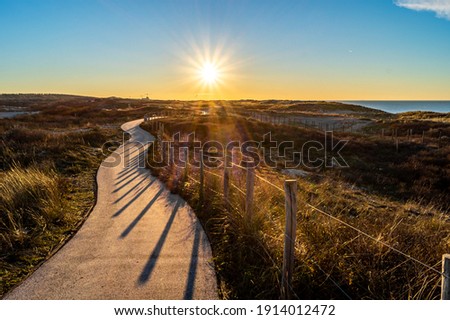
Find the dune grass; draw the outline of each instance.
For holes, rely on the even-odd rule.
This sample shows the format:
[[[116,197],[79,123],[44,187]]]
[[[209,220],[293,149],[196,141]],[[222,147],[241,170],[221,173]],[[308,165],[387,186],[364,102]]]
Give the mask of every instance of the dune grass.
[[[422,145],[417,137],[415,141],[403,141],[397,154],[391,140],[378,138],[380,128],[398,127],[402,130],[411,125],[410,121],[356,107],[351,111],[378,118],[373,135],[340,133],[339,138],[351,140],[344,154],[352,169],[340,170],[318,168],[299,180],[299,205],[294,282],[294,294],[303,299],[329,298],[378,299],[435,299],[439,293],[439,276],[434,272],[355,232],[302,204],[308,202],[437,269],[442,253],[450,252],[449,201],[449,145],[438,147],[435,142],[440,130],[446,129],[439,123],[418,122],[413,125],[430,131],[429,141]],[[319,131],[289,126],[264,124],[241,117],[233,118],[226,114],[244,114],[247,110],[278,112],[284,115],[321,110],[331,112],[346,110],[346,105],[273,101],[167,101],[80,97],[8,96],[5,105],[27,106],[39,114],[0,121],[0,164],[2,188],[11,189],[2,198],[0,276],[0,296],[27,275],[56,248],[75,232],[94,201],[95,172],[108,150],[102,149],[103,141],[121,141],[120,124],[164,109],[185,113],[181,118],[164,120],[166,133],[195,131],[198,139],[220,141],[258,139],[270,130],[277,141],[292,140],[298,145],[312,139],[324,139]],[[189,179],[183,178],[183,171],[173,167],[167,167],[153,172],[165,181],[170,189],[183,195],[196,211],[211,240],[222,298],[279,298],[284,215],[282,194],[257,179],[255,189],[255,213],[251,221],[244,215],[243,196],[235,187],[231,188],[232,207],[226,211],[222,193],[221,168],[211,170],[220,177],[207,173],[205,177],[206,191],[202,202],[198,190],[199,171],[192,168]],[[281,187],[285,177],[279,165],[276,169],[260,167],[257,173]],[[235,169],[232,176],[233,185],[243,189],[245,175],[241,169]],[[203,111],[210,112],[211,116],[198,116]],[[34,196],[43,201],[29,203]],[[13,199],[27,199],[24,203]]]
[[[80,218],[81,212],[70,210],[67,198],[63,196],[65,186],[60,176],[53,169],[46,172],[35,167],[22,168],[14,167],[9,170],[0,174],[0,244],[2,251],[0,263],[1,267],[1,295],[13,285],[19,282],[22,277],[32,270],[34,266],[47,256],[67,235]]]
[[[413,145],[401,154],[391,153],[384,141],[375,141],[356,134],[347,137],[353,141],[346,153],[352,159],[350,170],[329,170],[310,171],[308,176],[299,179],[296,252],[293,285],[294,297],[308,299],[438,299],[440,290],[440,267],[441,255],[450,251],[450,225],[448,203],[442,202],[447,196],[447,187],[438,183],[419,186],[416,182],[417,175],[425,174],[431,179],[448,179],[448,149],[440,149],[437,154],[434,147],[417,148]],[[284,196],[282,192],[258,179],[255,185],[255,212],[251,219],[245,216],[244,197],[237,189],[245,187],[245,172],[238,168],[232,170],[231,206],[228,210],[223,200],[222,168],[210,169],[205,174],[205,198],[200,200],[198,168],[189,168],[189,178],[184,177],[184,169],[171,165],[152,171],[174,192],[180,193],[196,211],[211,241],[222,297],[234,299],[277,299],[280,294],[280,269],[282,265],[284,216]],[[211,115],[195,119],[163,119],[166,139],[178,131],[186,135],[194,131],[200,141],[258,138],[264,130],[276,132],[277,139],[307,140],[318,136],[317,132],[300,129],[293,131],[291,127],[266,125],[243,119]],[[258,167],[257,174],[281,187],[286,176],[277,168]],[[309,207],[308,203],[369,234],[378,241],[371,239]],[[399,179],[404,183],[386,191],[380,182],[383,178],[392,181]],[[435,269],[424,266],[385,246],[381,242],[389,245]],[[389,163],[390,170],[376,170],[376,180],[363,178],[375,174],[372,168]],[[427,161],[440,161],[439,172],[430,171]],[[155,148],[149,148],[149,159],[160,156]],[[143,127],[154,134],[151,123],[143,123]],[[404,175],[414,165],[416,176]],[[426,152],[430,160],[419,158],[420,152]],[[358,159],[365,159],[362,167]]]
[[[156,102],[114,98],[105,98],[81,97],[65,95],[25,95],[0,95],[0,104],[37,112],[31,115],[25,115],[10,119],[0,119],[0,174],[2,182],[0,240],[1,245],[0,264],[0,296],[4,295],[11,287],[18,283],[76,232],[94,204],[96,187],[95,176],[101,161],[116,147],[122,142],[123,136],[120,127],[124,122],[141,118],[146,113],[161,109],[165,105]]]
[[[46,225],[70,220],[70,216],[64,215],[63,210],[64,204],[62,198],[62,189],[61,184],[55,172],[51,172],[46,173],[36,168],[32,167],[25,169],[19,167],[15,167],[10,170],[1,174],[0,191],[0,209],[2,213],[0,222],[2,227],[1,243],[2,247],[7,247],[12,248],[25,245],[28,241],[35,230],[39,232],[45,229]]]
[[[48,115],[44,118],[39,114],[14,119],[0,120],[0,134],[2,138],[0,145],[0,238],[1,253],[0,258],[0,296],[4,295],[11,287],[18,283],[76,232],[94,204],[96,187],[95,174],[101,162],[113,148],[121,143],[122,137],[119,123],[112,122],[104,127],[102,118],[97,125],[92,114],[88,114],[89,120],[82,118],[80,126],[70,119],[61,118],[57,115]]]
[[[93,203],[93,190],[83,182],[88,176],[69,179],[59,174],[52,168],[43,169],[36,166],[22,167],[16,165],[8,170],[1,173],[0,194],[0,244],[2,248],[2,253],[0,257],[1,273],[1,286],[0,294],[2,295],[12,286],[17,283],[30,272],[77,229],[78,224],[86,214],[88,206]],[[78,182],[78,186],[74,188],[71,182]]]

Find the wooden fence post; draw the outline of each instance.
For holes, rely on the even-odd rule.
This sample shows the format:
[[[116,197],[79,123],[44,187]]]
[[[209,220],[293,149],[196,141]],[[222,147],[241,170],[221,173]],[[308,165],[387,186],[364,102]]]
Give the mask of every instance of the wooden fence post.
[[[249,162],[248,164],[246,178],[246,200],[245,207],[246,217],[250,220],[251,220],[253,213],[253,205],[254,185],[255,173],[254,162]]]
[[[175,160],[174,149],[170,142],[168,142],[167,145],[169,150],[168,155],[168,166],[174,165],[175,164]]]
[[[157,140],[158,151],[161,157],[161,159],[164,163],[164,155],[163,140],[161,135],[160,132],[157,132],[156,140]]]
[[[445,254],[443,255],[442,266],[442,276],[441,295],[441,300],[450,300],[450,254]]]
[[[224,199],[224,203],[226,208],[229,209],[229,184],[230,180],[229,157],[228,153],[225,150],[224,163],[224,174],[223,183]]]
[[[184,178],[186,182],[188,180],[189,172],[189,152],[188,148],[185,148],[184,151],[184,159],[185,163],[184,174]]]
[[[163,163],[164,161],[168,161],[164,163],[166,164],[164,165],[169,166],[169,159],[168,150],[166,149],[166,145],[168,145],[161,140],[162,156]]]
[[[294,267],[294,256],[297,221],[296,217],[297,209],[297,201],[296,197],[297,189],[297,180],[286,180],[284,184],[285,196],[285,206],[286,216],[284,244],[284,249],[282,273],[282,300],[290,299],[292,284],[292,278]]]
[[[204,173],[203,154],[203,150],[200,150],[199,153],[200,157],[199,162],[200,160],[200,184],[199,189],[200,187],[199,194],[199,199],[200,203],[203,203],[204,195]]]

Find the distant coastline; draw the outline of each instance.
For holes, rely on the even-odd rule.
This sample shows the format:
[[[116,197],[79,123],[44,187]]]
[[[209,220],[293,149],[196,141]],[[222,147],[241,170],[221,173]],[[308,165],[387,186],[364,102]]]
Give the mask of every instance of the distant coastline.
[[[229,101],[263,101],[273,103],[290,101],[294,103],[318,103],[322,102],[341,103],[349,105],[361,106],[367,108],[378,110],[394,114],[418,111],[428,111],[440,113],[450,113],[450,100],[291,100],[273,99],[267,100],[245,99],[239,100],[226,100]],[[34,93],[16,94],[5,94],[0,93],[0,118],[10,118],[30,112],[19,106],[15,106],[12,102],[13,107],[7,105],[12,101],[32,101],[36,102],[46,100],[59,100],[85,99],[88,101],[98,99],[122,100],[130,102],[143,100],[139,98],[132,98],[110,97],[104,98],[88,96],[57,94],[38,94]],[[147,99],[150,101],[169,101],[171,100]],[[178,100],[181,101],[192,101],[190,100]],[[211,100],[214,101],[222,101],[220,100]]]
[[[401,101],[397,100],[393,101],[387,100],[346,100],[344,101],[336,101],[338,102],[357,105],[376,109],[391,113],[399,113],[411,111],[428,111],[444,113],[450,112],[450,101],[418,101],[420,100],[412,101]]]

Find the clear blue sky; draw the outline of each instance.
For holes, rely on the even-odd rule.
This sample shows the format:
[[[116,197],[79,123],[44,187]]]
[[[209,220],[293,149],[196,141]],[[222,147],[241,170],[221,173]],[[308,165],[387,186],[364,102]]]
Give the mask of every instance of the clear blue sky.
[[[173,99],[217,98],[234,99],[238,98],[335,99],[450,99],[450,0],[405,0],[399,3],[389,0],[298,0],[288,1],[238,0],[232,1],[56,0],[0,0],[0,92],[53,92],[105,96],[140,97],[148,93],[150,97]],[[198,79],[199,69],[206,60],[218,65],[219,79],[214,85],[206,86]],[[444,6],[435,6],[438,1]]]

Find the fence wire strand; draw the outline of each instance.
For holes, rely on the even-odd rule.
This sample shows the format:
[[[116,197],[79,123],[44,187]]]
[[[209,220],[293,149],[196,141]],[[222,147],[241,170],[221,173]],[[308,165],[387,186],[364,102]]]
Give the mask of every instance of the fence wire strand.
[[[246,195],[246,192],[241,189],[233,183],[231,182],[230,181],[230,185],[239,191],[241,194]],[[212,175],[217,177],[221,179],[224,177],[220,175],[208,170],[204,169],[204,172]]]
[[[329,274],[321,268],[319,264],[317,263],[312,259],[309,260],[326,276],[328,280],[329,280],[345,295],[349,300],[353,300],[350,295],[346,293],[336,281],[332,278],[330,274]]]
[[[338,218],[306,202],[306,206],[323,215],[337,222],[378,243],[384,246],[410,260],[442,276],[447,277],[444,273],[434,267],[429,265],[381,240]],[[328,278],[325,278],[331,281],[349,300],[353,299],[346,293],[332,277],[321,268],[319,264],[312,259],[309,260]],[[274,218],[259,206],[257,206],[260,212],[263,212],[265,217],[270,221],[277,230],[284,233],[281,225],[272,219]],[[265,178],[255,173],[255,177],[279,191],[283,193],[286,191],[282,188],[271,182]],[[222,180],[223,176],[212,171],[204,169],[204,172]],[[266,252],[274,267],[281,273],[281,269],[268,252]],[[246,195],[245,191],[241,189],[230,181],[230,185],[242,194]],[[249,169],[235,163],[231,162],[231,165],[244,170],[248,170]],[[290,284],[288,284],[293,295],[298,299],[299,298]],[[219,195],[223,194],[210,187],[205,186],[210,190]],[[190,176],[187,177],[199,184],[201,182]],[[288,240],[293,241],[288,235],[284,235]]]
[[[427,268],[428,269],[446,277],[446,275],[440,271],[433,267],[417,259],[406,253],[405,253],[389,244],[383,241],[378,239],[371,235],[363,231],[344,221],[306,202],[306,206],[307,206],[316,211],[332,219],[333,220],[338,222],[353,230],[370,239],[382,245],[403,256],[410,260],[411,260]]]

